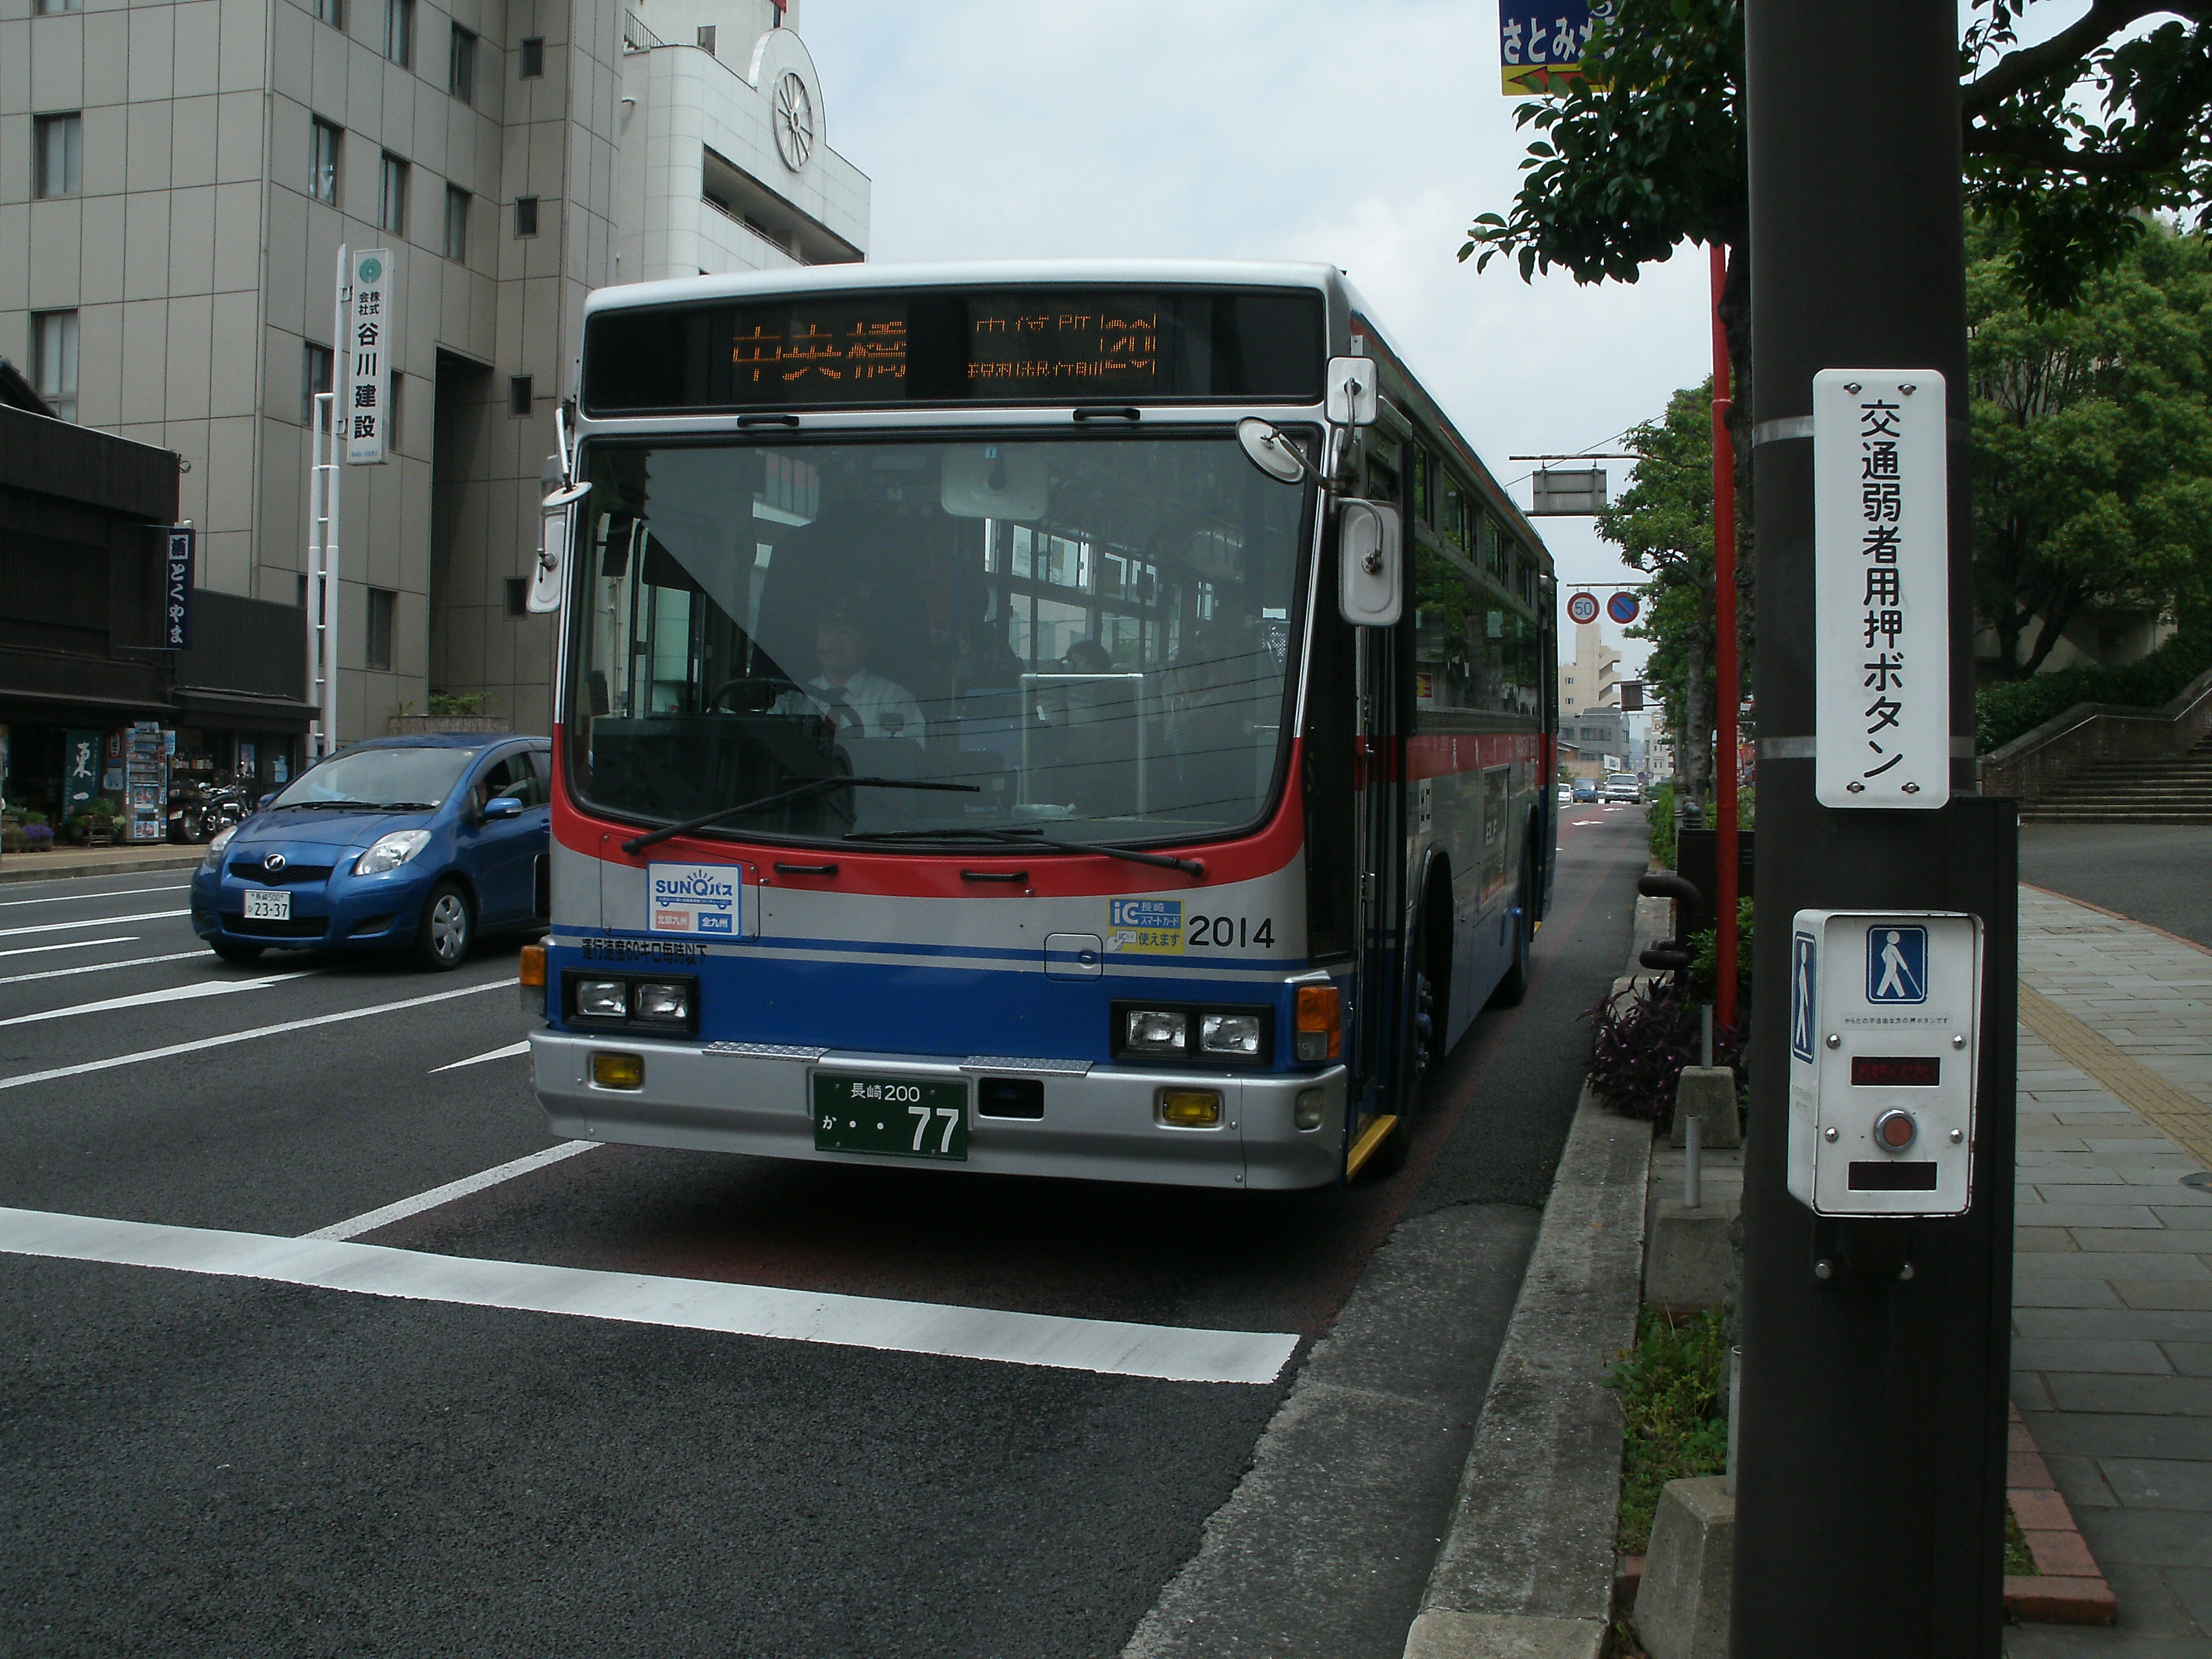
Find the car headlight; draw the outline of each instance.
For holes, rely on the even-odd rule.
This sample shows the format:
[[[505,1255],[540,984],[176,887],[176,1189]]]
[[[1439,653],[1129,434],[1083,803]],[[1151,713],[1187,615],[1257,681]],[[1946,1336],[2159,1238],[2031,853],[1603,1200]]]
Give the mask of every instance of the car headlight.
[[[209,869],[219,868],[225,852],[235,836],[237,826],[232,825],[219,831],[208,844],[204,855],[203,866]]]
[[[357,860],[355,869],[357,875],[371,875],[392,870],[411,860],[428,844],[431,837],[428,830],[414,830],[391,833],[380,838]]]

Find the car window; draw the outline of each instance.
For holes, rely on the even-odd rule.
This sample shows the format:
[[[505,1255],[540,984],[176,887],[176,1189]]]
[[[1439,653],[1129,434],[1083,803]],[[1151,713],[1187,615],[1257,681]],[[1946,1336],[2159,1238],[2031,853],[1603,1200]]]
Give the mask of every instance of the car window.
[[[527,760],[538,787],[538,800],[547,800],[550,799],[550,750],[528,750]]]
[[[526,752],[517,752],[494,763],[481,775],[474,792],[474,799],[478,807],[494,798],[514,798],[526,807],[538,804],[544,798]]]

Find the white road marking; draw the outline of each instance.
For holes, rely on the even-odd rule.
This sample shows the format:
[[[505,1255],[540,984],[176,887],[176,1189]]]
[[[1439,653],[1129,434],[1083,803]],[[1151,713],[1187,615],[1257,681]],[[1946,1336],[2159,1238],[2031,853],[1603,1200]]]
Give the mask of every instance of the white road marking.
[[[329,971],[321,968],[243,980],[207,981],[82,1004],[0,1020],[0,1028],[86,1014],[116,1012],[137,1007],[256,990],[284,981]]]
[[[189,915],[188,908],[159,912],[88,919],[81,921],[0,929],[0,938],[13,937],[111,925],[120,925],[151,920],[173,918]]]
[[[588,1140],[574,1140],[558,1145],[304,1235],[310,1239],[347,1240],[592,1150],[603,1144]]]
[[[114,890],[95,893],[73,893],[35,898],[0,902],[0,908],[15,908],[26,905],[62,902],[91,902],[120,896],[190,890],[188,884],[129,890]]]
[[[455,990],[300,1019],[31,1073],[0,1079],[0,1091],[277,1035],[443,1002],[486,991],[515,987],[520,978],[512,976]]]
[[[476,1065],[526,1054],[529,1051],[529,1042],[526,1040],[433,1068],[429,1075]]]
[[[204,949],[143,957],[42,970],[0,977],[0,985],[27,982],[113,969],[164,963],[180,960],[210,957],[210,953]]]
[[[0,957],[49,952],[85,948],[137,941],[139,936],[118,936],[114,938],[62,942],[0,951]]]
[[[1297,1347],[1296,1335],[1156,1326],[428,1254],[315,1237],[295,1239],[8,1208],[0,1210],[0,1253],[167,1269],[427,1302],[537,1312],[653,1326],[1175,1381],[1265,1384],[1276,1379]]]

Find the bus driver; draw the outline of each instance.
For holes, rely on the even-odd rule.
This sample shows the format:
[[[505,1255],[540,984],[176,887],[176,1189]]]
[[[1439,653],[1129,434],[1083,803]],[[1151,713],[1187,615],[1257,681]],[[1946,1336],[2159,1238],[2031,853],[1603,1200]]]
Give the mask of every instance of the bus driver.
[[[906,687],[866,667],[868,643],[866,624],[858,614],[834,606],[824,610],[817,619],[814,643],[820,674],[805,684],[805,693],[836,724],[840,738],[902,738],[917,743],[926,739],[926,726],[920,707]]]

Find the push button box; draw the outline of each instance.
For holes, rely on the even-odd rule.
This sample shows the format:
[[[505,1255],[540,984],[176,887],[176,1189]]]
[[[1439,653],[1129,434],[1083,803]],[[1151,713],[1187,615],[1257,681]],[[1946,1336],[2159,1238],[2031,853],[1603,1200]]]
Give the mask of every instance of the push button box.
[[[1823,1216],[1938,1217],[1963,1214],[1970,1207],[1982,968],[1982,930],[1979,918],[1957,913],[1803,910],[1792,926],[1788,1187],[1794,1196]]]

